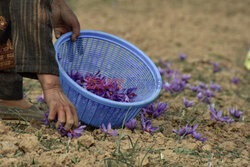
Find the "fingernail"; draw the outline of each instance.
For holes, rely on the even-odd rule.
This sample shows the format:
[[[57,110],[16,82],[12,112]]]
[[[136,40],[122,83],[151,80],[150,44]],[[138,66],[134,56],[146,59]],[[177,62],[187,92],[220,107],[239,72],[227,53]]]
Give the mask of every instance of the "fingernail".
[[[74,35],[72,35],[72,41],[76,41],[76,36]]]

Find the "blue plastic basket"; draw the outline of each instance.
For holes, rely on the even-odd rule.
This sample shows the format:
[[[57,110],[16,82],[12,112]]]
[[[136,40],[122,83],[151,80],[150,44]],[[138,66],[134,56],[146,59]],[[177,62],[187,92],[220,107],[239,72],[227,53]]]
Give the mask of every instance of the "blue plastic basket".
[[[141,108],[153,102],[158,96],[161,90],[162,84],[161,77],[158,70],[152,61],[143,52],[133,45],[126,41],[113,35],[98,31],[82,30],[76,42],[72,42],[71,39],[72,32],[65,34],[55,42],[56,57],[59,67],[61,84],[65,93],[71,102],[75,105],[79,119],[89,126],[99,127],[103,122],[106,126],[110,122],[113,127],[121,127],[127,111],[131,106],[131,108],[126,119],[128,121],[133,118],[140,112]],[[77,71],[83,74],[87,72],[96,73],[99,69],[101,74],[107,76],[108,78],[121,79],[123,80],[122,88],[130,88],[137,87],[135,102],[131,102],[127,103],[123,102],[118,102],[103,98],[88,91],[80,86],[66,74],[72,70]]]

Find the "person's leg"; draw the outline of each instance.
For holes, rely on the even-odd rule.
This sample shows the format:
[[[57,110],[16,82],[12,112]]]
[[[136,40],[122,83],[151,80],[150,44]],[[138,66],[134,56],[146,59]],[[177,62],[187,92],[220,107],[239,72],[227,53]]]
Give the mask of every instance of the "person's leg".
[[[5,100],[19,100],[23,98],[22,81],[22,77],[18,74],[14,72],[12,72],[0,71],[0,99]]]
[[[61,123],[65,123],[66,121],[65,128],[70,129],[73,124],[78,127],[78,120],[75,108],[72,104],[68,99],[62,90],[59,79],[59,71],[55,57],[55,52],[52,40],[51,8],[51,0],[34,0],[30,1],[24,0],[11,0],[10,7],[10,15],[12,23],[12,32],[13,42],[16,64],[16,71],[23,76],[32,76],[32,78],[38,78],[40,82],[43,89],[45,100],[50,110],[49,120],[53,120],[57,114],[58,116],[58,122],[57,127]]]
[[[0,105],[14,106],[16,107],[25,108],[29,108],[31,105],[27,102],[23,100],[22,101],[23,96],[22,83],[22,76],[15,72],[14,67],[15,67],[13,49],[11,39],[11,25],[9,11],[9,0],[4,0],[0,1]],[[11,69],[8,68],[13,68]]]

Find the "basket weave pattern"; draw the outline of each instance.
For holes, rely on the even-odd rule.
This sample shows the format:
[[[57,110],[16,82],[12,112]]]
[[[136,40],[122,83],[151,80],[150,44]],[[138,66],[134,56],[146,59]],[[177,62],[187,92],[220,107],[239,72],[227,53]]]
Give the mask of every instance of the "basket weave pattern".
[[[127,111],[130,110],[125,120],[128,121],[136,116],[140,112],[141,108],[154,101],[159,94],[161,89],[161,78],[158,70],[150,59],[141,51],[130,43],[110,34],[94,31],[82,30],[81,33],[76,42],[71,42],[70,38],[71,34],[69,33],[61,37],[55,44],[56,56],[59,67],[61,84],[64,91],[67,96],[76,108],[79,119],[88,125],[99,127],[102,123],[106,125],[111,122],[112,127],[121,127]],[[100,70],[100,74],[110,79],[118,79],[123,81],[121,85],[123,89],[133,88],[137,88],[136,93],[135,101],[130,103],[117,102],[107,99],[105,99],[85,90],[72,80],[68,75],[72,70],[77,71],[83,75],[87,72],[96,74],[95,73]]]

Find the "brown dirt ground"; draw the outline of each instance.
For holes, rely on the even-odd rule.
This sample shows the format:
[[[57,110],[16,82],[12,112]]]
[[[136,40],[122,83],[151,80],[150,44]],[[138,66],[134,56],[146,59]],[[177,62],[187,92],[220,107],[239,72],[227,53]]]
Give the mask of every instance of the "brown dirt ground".
[[[66,138],[62,138],[55,130],[42,127],[30,126],[30,123],[0,121],[0,166],[87,166],[104,166],[104,158],[111,158],[125,160],[137,167],[146,153],[148,153],[141,166],[249,166],[250,155],[249,150],[250,143],[249,122],[250,100],[250,81],[249,72],[244,68],[243,64],[247,51],[250,46],[250,9],[250,0],[232,0],[222,1],[212,0],[208,1],[202,0],[94,0],[72,0],[70,4],[78,16],[82,29],[98,30],[116,35],[132,43],[142,50],[156,63],[161,59],[173,62],[172,67],[184,73],[192,73],[191,83],[197,83],[199,79],[208,84],[213,80],[222,86],[222,93],[217,93],[213,101],[226,114],[229,106],[240,108],[244,112],[243,119],[228,125],[214,122],[210,117],[208,111],[198,119],[199,126],[197,131],[202,133],[204,137],[209,137],[207,142],[199,142],[189,137],[179,140],[178,136],[172,132],[173,128],[178,129],[179,125],[183,125],[194,117],[197,117],[202,110],[206,110],[207,106],[202,104],[194,110],[188,108],[185,118],[178,115],[184,96],[191,100],[198,102],[189,89],[177,94],[170,94],[163,91],[157,101],[168,102],[170,107],[165,116],[153,120],[154,125],[160,126],[160,131],[150,135],[142,131],[139,125],[133,133],[125,128],[125,133],[130,135],[134,143],[138,139],[138,146],[132,152],[128,138],[121,140],[121,150],[124,155],[112,154],[117,146],[118,137],[107,137],[104,141],[103,136],[98,129],[88,128],[81,137],[70,141]],[[24,90],[31,102],[36,103],[35,97],[43,93],[37,81],[24,79]],[[214,74],[209,61],[219,62],[223,70]],[[181,63],[178,59],[179,53],[186,53],[188,57],[187,62]],[[238,86],[231,84],[230,80],[234,77],[238,77],[241,82]],[[112,161],[109,166],[126,166],[116,161]],[[149,149],[154,144],[153,148]]]

